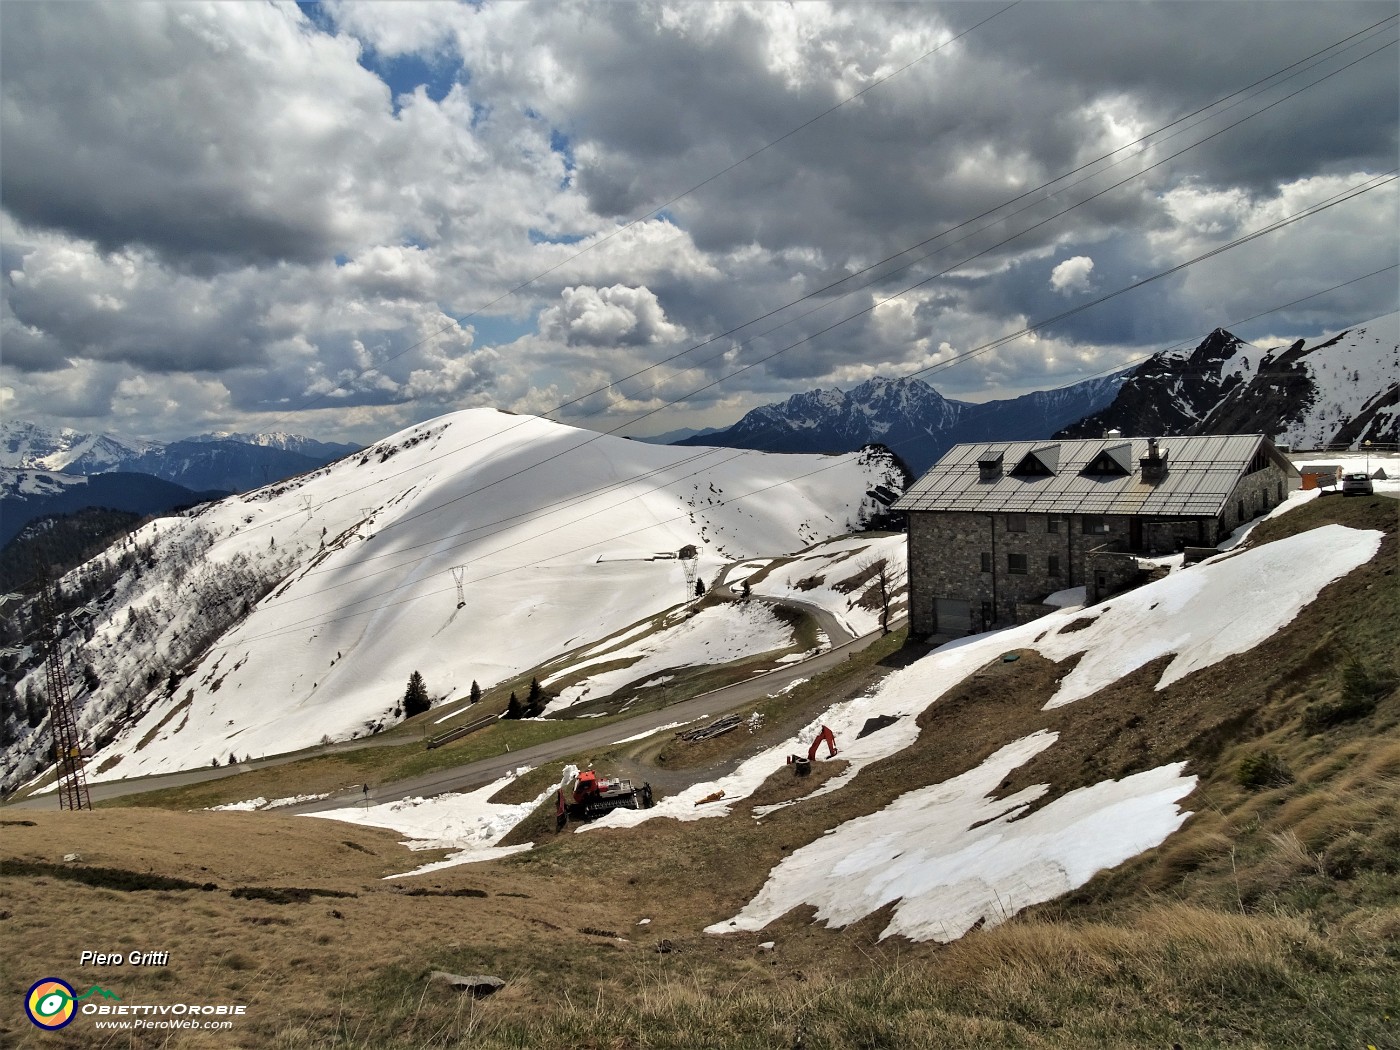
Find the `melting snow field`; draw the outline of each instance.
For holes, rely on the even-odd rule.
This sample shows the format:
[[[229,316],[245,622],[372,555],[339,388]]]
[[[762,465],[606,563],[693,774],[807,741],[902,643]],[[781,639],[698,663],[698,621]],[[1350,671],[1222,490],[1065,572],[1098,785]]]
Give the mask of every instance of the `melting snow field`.
[[[847,631],[858,637],[880,629],[879,609],[865,609],[855,602],[869,587],[868,583],[846,592],[836,586],[856,576],[866,563],[886,558],[897,579],[903,579],[907,560],[907,545],[903,534],[889,536],[855,536],[823,543],[768,572],[752,589],[752,594],[783,600],[792,600],[818,606],[832,614]],[[757,574],[770,560],[739,566],[726,581],[737,592],[744,577]],[[901,595],[891,606],[896,615],[907,609],[907,600]]]
[[[893,915],[883,934],[946,941],[959,937],[980,920],[994,925],[1029,905],[1051,899],[1168,838],[1191,815],[1179,805],[1197,783],[1179,762],[1069,792],[1032,811],[1050,790],[1043,784],[997,800],[994,792],[1007,775],[1056,743],[1056,734],[1043,731],[1006,745],[976,768],[942,783],[910,791],[883,810],[840,825],[779,863],[758,895],[732,919],[708,927],[710,933],[759,929],[795,907],[810,903],[827,925],[846,925],[894,902]],[[1375,557],[1382,534],[1330,525],[1273,543],[1221,555],[1086,610],[1063,609],[1024,625],[953,642],[887,677],[873,694],[836,704],[789,739],[750,758],[726,776],[660,800],[651,811],[617,810],[577,830],[630,827],[662,816],[684,821],[729,814],[794,753],[804,754],[823,723],[834,731],[846,769],[800,800],[755,810],[755,819],[848,785],[863,767],[908,747],[920,735],[916,717],[974,672],[1010,649],[1033,649],[1056,661],[1083,654],[1046,707],[1062,706],[1097,692],[1161,655],[1173,655],[1157,684],[1158,689],[1264,641],[1295,617],[1328,584]],[[401,829],[415,838],[414,848],[462,847],[463,852],[412,874],[501,854],[490,846],[550,793],[517,807],[485,802],[506,780],[469,794],[315,815]],[[873,716],[896,716],[895,722],[858,740],[857,733]],[[1093,621],[1068,635],[1057,632],[1073,620]]]
[[[378,805],[349,807],[312,813],[306,816],[394,830],[408,836],[407,846],[412,850],[455,849],[459,851],[444,859],[388,878],[399,878],[426,873],[463,864],[499,858],[531,848],[532,843],[502,848],[494,845],[557,789],[551,787],[532,801],[518,804],[490,803],[488,799],[530,768],[522,768],[473,792],[448,794],[429,798],[411,798]]]
[[[1059,707],[1090,695],[1158,657],[1175,654],[1156,685],[1159,690],[1230,655],[1247,651],[1275,634],[1315,598],[1322,587],[1370,560],[1380,547],[1381,532],[1360,531],[1334,524],[1236,554],[1219,556],[1202,565],[1180,571],[1083,612],[1096,617],[1090,627],[1065,635],[1052,633],[1034,646],[1047,658],[1057,662],[1082,652],[1084,656],[1064,680],[1048,707]]]
[[[592,675],[563,690],[546,710],[552,714],[585,700],[603,698],[633,683],[645,683],[663,671],[683,667],[716,665],[788,647],[793,641],[792,631],[765,605],[757,602],[708,608],[663,630],[589,661],[598,664],[625,659],[633,661],[628,666]]]
[[[1093,874],[1161,843],[1191,815],[1176,805],[1195,788],[1196,777],[1182,777],[1182,762],[1070,792],[1027,816],[1027,808],[1049,789],[1041,784],[1000,800],[992,796],[1005,776],[1056,742],[1056,733],[1040,732],[1003,747],[975,769],[943,783],[907,793],[880,812],[852,820],[781,861],[757,897],[732,920],[707,927],[709,934],[760,929],[802,903],[816,906],[816,917],[832,927],[854,923],[889,903],[896,904],[892,919],[881,935],[947,942],[959,938],[981,919],[994,926],[1027,906],[1054,898],[1087,882]]]
[[[1093,874],[1161,843],[1191,815],[1176,806],[1196,785],[1179,763],[1067,793],[1027,816],[1027,808],[1047,792],[1043,785],[997,801],[991,795],[1007,774],[1055,743],[1055,734],[1038,733],[1003,748],[976,769],[938,785],[910,792],[883,810],[838,827],[777,865],[760,894],[732,920],[709,927],[708,933],[758,929],[800,904],[811,904],[829,925],[846,925],[895,900],[901,901],[884,934],[946,941],[960,936],[981,918],[993,925],[1020,910],[1084,884]],[[823,722],[833,729],[849,768],[805,797],[810,799],[849,782],[862,767],[912,744],[919,731],[914,717],[973,672],[1006,650],[1032,647],[1054,661],[1085,653],[1048,706],[1062,706],[1106,687],[1159,655],[1175,653],[1157,688],[1260,643],[1296,616],[1329,583],[1369,560],[1378,550],[1382,534],[1334,525],[1196,565],[1086,611],[1064,610],[1018,627],[949,644],[887,678],[876,693],[834,707],[796,736],[744,763],[730,775],[663,800],[649,811],[616,811],[592,826],[632,826],[662,815],[686,821],[729,813],[794,752],[802,753]],[[855,736],[867,717],[898,714],[899,721],[858,741]],[[1092,626],[1066,635],[1054,633],[1072,620],[1093,616]],[[725,792],[720,801],[697,804],[719,789]],[[758,818],[781,807],[764,807]]]

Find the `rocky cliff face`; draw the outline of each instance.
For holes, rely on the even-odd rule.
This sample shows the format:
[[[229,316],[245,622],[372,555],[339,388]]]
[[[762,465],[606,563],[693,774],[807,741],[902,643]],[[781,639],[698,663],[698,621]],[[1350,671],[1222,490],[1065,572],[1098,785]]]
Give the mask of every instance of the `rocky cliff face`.
[[[1131,372],[1110,406],[1058,432],[1063,437],[1096,436],[1115,428],[1129,436],[1209,433],[1263,433],[1296,447],[1315,448],[1333,444],[1353,445],[1361,441],[1394,442],[1400,440],[1400,322],[1400,314],[1391,314],[1322,339],[1299,339],[1287,345],[1267,348],[1250,345],[1219,328],[1188,354],[1167,352],[1153,356]]]

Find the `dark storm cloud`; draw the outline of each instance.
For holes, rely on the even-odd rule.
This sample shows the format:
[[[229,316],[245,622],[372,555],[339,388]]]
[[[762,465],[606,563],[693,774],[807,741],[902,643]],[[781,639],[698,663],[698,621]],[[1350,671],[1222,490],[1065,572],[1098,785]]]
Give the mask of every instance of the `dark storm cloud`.
[[[0,117],[5,349],[17,407],[61,405],[57,388],[99,376],[130,419],[141,397],[231,414],[294,410],[311,398],[343,407],[362,437],[445,407],[493,402],[534,412],[710,339],[715,342],[588,402],[604,419],[686,393],[795,345],[690,400],[696,411],[731,412],[802,389],[920,368],[1213,247],[1396,162],[1398,113],[1393,48],[1096,198],[1086,198],[1304,83],[1301,78],[1052,197],[1035,187],[1395,12],[1393,4],[1021,3],[934,54],[922,55],[1003,4],[644,3],[326,4],[313,24],[288,5],[3,4]],[[1380,195],[1245,253],[1078,314],[1041,338],[947,371],[939,382],[970,394],[1079,370],[1359,273],[1395,249],[1394,206]],[[871,90],[667,207],[666,217],[619,232],[620,221],[648,212],[866,87]],[[1395,307],[1378,283],[1336,300],[1335,329]],[[453,316],[503,335],[495,352],[454,331]],[[1396,36],[1394,28],[1318,70],[1313,78]],[[1056,265],[1074,257],[1079,281],[1051,283]],[[817,297],[750,326],[746,323],[811,292]],[[1020,214],[998,207],[1032,190]]]
[[[31,227],[65,231],[109,251],[140,244],[197,273],[248,262],[319,259],[345,247],[365,220],[360,206],[344,197],[340,169],[367,140],[346,112],[372,113],[388,107],[388,91],[374,76],[323,62],[338,45],[320,34],[278,32],[283,16],[260,4],[231,5],[221,20],[204,19],[196,9],[174,4],[6,4],[0,54],[0,128],[5,156],[0,182],[6,211]]]

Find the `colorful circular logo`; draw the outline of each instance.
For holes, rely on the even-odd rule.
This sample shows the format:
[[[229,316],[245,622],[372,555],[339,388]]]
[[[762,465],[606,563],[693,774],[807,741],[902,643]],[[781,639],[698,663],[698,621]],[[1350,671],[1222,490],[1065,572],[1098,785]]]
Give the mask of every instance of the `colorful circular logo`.
[[[25,1005],[27,1016],[36,1026],[48,1030],[61,1029],[71,1022],[75,1014],[75,993],[73,988],[63,980],[50,977],[36,982],[28,991]]]

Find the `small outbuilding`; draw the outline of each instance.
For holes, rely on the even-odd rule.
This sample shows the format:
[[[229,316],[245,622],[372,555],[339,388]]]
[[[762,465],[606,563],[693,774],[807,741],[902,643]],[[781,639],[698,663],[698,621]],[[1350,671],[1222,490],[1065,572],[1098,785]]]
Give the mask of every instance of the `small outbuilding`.
[[[1300,478],[1300,487],[1304,490],[1311,490],[1317,488],[1331,488],[1339,485],[1342,478],[1343,470],[1341,464],[1306,464],[1298,467]]]

